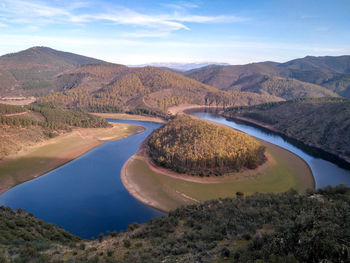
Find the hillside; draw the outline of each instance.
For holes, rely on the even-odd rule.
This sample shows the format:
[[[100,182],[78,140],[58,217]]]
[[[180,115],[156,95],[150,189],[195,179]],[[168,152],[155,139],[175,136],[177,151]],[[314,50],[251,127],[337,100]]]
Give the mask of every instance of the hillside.
[[[53,83],[57,90],[68,90],[76,88],[85,89],[90,91],[94,91],[99,89],[110,83],[112,81],[120,76],[124,73],[128,71],[127,67],[122,65],[103,62],[101,63],[85,64],[64,72],[56,76]]]
[[[14,212],[8,208],[0,208],[0,232],[0,248],[3,252],[0,258],[3,263],[10,259],[15,259],[19,262],[326,262],[349,262],[350,189],[342,185],[335,188],[330,187],[299,196],[295,191],[279,194],[256,194],[248,197],[230,198],[208,201],[204,203],[180,208],[170,212],[166,217],[156,218],[143,225],[132,223],[126,231],[119,234],[113,232],[107,237],[100,235],[96,241],[81,241],[56,227],[36,219],[21,211]],[[37,235],[37,241],[33,242],[33,235]]]
[[[210,66],[185,72],[185,75],[194,79],[222,90],[230,90],[256,92],[260,93],[268,90],[270,95],[274,95],[280,97],[276,89],[270,89],[270,87],[280,87],[284,90],[287,82],[290,93],[281,98],[289,100],[301,97],[315,97],[334,96],[338,95],[348,97],[350,96],[350,56],[330,57],[313,57],[309,56],[304,58],[294,60],[284,63],[266,62],[235,66]],[[265,85],[265,87],[260,86]]]
[[[228,117],[240,116],[256,120],[281,133],[309,145],[318,147],[335,154],[350,161],[350,137],[348,136],[350,133],[350,99],[324,98],[319,99],[302,99],[291,101],[264,104],[250,107],[235,107],[226,109],[224,115]]]
[[[99,63],[102,61],[99,60],[71,53],[59,51],[45,47],[35,47],[16,53],[8,54],[0,57],[0,97],[13,96],[37,96],[47,94],[61,87],[54,86],[53,83],[56,75],[66,70],[71,69],[83,64]]]
[[[307,57],[289,61],[280,65],[282,67],[283,67],[295,70],[309,71],[316,70],[325,72],[346,73],[350,73],[350,56],[336,56],[338,57],[326,56],[317,57],[311,56],[305,56]]]
[[[251,92],[221,91],[166,69],[153,67],[135,68],[128,68],[121,65],[102,63],[103,64],[84,65],[72,70],[66,72],[58,76],[55,82],[58,88],[65,91],[51,94],[40,98],[39,101],[45,103],[49,102],[62,105],[69,108],[79,108],[93,112],[111,112],[132,111],[136,109],[147,109],[166,113],[168,107],[183,104],[215,105],[220,106],[245,105],[253,105],[266,102],[283,100],[283,98],[278,97],[264,93],[260,94]]]
[[[314,84],[308,83],[303,82],[295,79],[290,78],[259,76],[252,76],[245,78],[241,79],[234,84],[230,89],[234,89],[240,91],[251,92],[264,95],[269,95],[274,96],[288,100],[293,99],[309,97],[337,97],[338,95],[331,91],[323,87]]]
[[[178,116],[152,133],[147,140],[148,152],[153,161],[159,165],[169,168],[177,172],[203,176],[216,175],[222,175],[226,173],[239,171],[244,168],[254,169],[265,160],[264,152],[266,148],[247,134],[225,127],[220,127],[216,125],[210,124],[202,120],[194,119],[186,115]]]
[[[210,92],[205,96],[205,100],[204,104],[208,106],[228,107],[229,106],[247,106],[271,102],[283,101],[284,99],[276,96],[267,94],[268,93],[260,94],[252,92],[236,91],[218,91],[216,92]]]
[[[198,104],[204,104],[204,98],[207,93],[217,91],[216,89],[168,70],[154,67],[136,68],[129,68],[118,65],[98,65],[83,66],[71,72],[67,72],[61,77],[66,79],[65,83],[69,83],[69,78],[71,84],[67,85],[70,89],[40,98],[40,102],[50,102],[63,105],[70,108],[81,108],[89,111],[106,112],[114,112],[131,110],[137,108],[147,108],[157,110],[166,111],[167,107],[183,103]],[[91,71],[96,72],[91,75]],[[109,70],[106,74],[107,67]]]
[[[24,107],[18,106],[0,104],[0,160],[6,156],[17,152],[24,148],[31,146],[71,130],[74,127],[107,127],[109,126],[108,122],[98,116],[94,116],[78,110],[67,110],[59,108],[54,108],[48,105],[34,106],[28,106]]]
[[[79,108],[94,112],[114,112],[129,111],[137,109],[146,109],[166,113],[168,107],[184,104],[216,105],[225,107],[236,105],[253,105],[266,102],[293,99],[303,97],[344,96],[350,93],[347,84],[350,78],[342,72],[346,72],[346,56],[343,60],[342,65],[337,67],[337,73],[331,72],[314,72],[316,68],[306,67],[308,71],[299,71],[305,67],[295,66],[303,63],[299,61],[287,65],[271,62],[259,63],[237,66],[211,65],[184,73],[191,78],[166,69],[154,67],[132,68],[70,53],[58,51],[44,47],[35,47],[20,52],[6,55],[0,57],[0,93],[1,97],[12,96],[44,96],[39,101],[54,103],[69,108]],[[335,62],[324,63],[330,66],[334,67]]]
[[[45,222],[42,220],[35,218],[33,214],[27,213],[21,209],[15,211],[8,207],[0,206],[0,262],[8,262],[13,255],[18,256],[19,261],[15,262],[46,262],[47,256],[41,256],[40,253],[50,248],[56,248],[60,249],[63,247],[76,244],[81,238],[74,236],[66,231],[52,224]],[[35,261],[30,261],[35,258]]]

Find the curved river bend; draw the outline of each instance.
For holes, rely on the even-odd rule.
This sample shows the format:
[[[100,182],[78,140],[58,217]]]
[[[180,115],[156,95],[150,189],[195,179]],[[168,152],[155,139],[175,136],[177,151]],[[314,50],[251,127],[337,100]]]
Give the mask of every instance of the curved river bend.
[[[123,165],[127,160],[138,151],[138,147],[153,130],[161,126],[161,124],[140,121],[110,120],[110,121],[134,124],[144,126],[146,130],[138,134],[122,139],[105,143],[74,160],[42,176],[17,186],[0,195],[0,205],[10,206],[15,209],[22,208],[45,221],[54,223],[74,234],[84,238],[90,238],[106,231],[124,230],[132,222],[145,222],[152,218],[165,214],[143,204],[130,195],[123,185],[120,178],[120,172]]]
[[[126,120],[108,120],[110,121],[142,125],[147,129],[143,132],[120,140],[105,143],[80,157],[38,178],[19,185],[0,195],[0,205],[10,206],[15,209],[22,208],[29,212],[34,213],[36,217],[61,226],[70,232],[84,238],[90,238],[106,231],[124,230],[132,222],[142,223],[150,219],[165,214],[139,202],[129,194],[122,184],[120,177],[121,168],[128,158],[137,152],[139,146],[150,133],[162,125],[156,123]],[[207,113],[198,112],[193,114],[202,118],[222,123],[287,149],[303,158],[310,166],[316,181],[316,188],[343,183],[350,185],[350,171],[342,169],[330,162],[310,156],[298,148],[287,142],[280,137],[251,126],[241,124]]]
[[[324,187],[328,185],[337,185],[342,183],[350,186],[350,170],[343,169],[333,163],[320,158],[315,157],[308,154],[299,148],[284,140],[281,136],[270,133],[262,129],[245,124],[236,122],[237,121],[229,120],[221,116],[215,115],[214,113],[202,112],[194,112],[190,113],[198,117],[209,120],[224,124],[247,133],[253,136],[277,145],[290,151],[302,158],[308,164],[312,171],[316,184],[316,188],[320,188]]]

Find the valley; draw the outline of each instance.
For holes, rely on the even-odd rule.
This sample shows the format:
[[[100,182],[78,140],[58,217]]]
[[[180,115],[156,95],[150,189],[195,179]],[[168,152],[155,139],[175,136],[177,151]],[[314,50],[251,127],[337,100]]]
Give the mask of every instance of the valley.
[[[20,52],[0,57],[0,96],[7,102],[18,105],[0,104],[0,205],[19,210],[2,207],[0,249],[6,260],[18,258],[36,260],[43,257],[50,262],[57,259],[80,262],[118,262],[166,258],[183,262],[193,262],[199,258],[208,260],[245,262],[253,258],[270,258],[255,244],[295,230],[282,227],[289,212],[298,213],[310,203],[316,208],[307,214],[313,219],[320,209],[332,209],[331,216],[325,219],[325,225],[340,214],[332,202],[346,206],[350,181],[350,172],[322,158],[321,150],[342,160],[345,167],[349,162],[349,101],[347,94],[349,56],[331,57],[308,57],[283,63],[264,62],[238,66],[224,65],[211,65],[182,72],[153,66],[131,67],[42,47],[35,47]],[[234,203],[236,213],[249,220],[265,213],[262,220],[240,225],[238,217],[232,218],[234,225],[213,219],[219,214],[226,215],[225,208]],[[309,260],[305,254],[290,250],[275,255],[300,261]],[[71,234],[41,221],[47,231],[33,227],[36,221],[31,214],[26,214],[23,209],[43,220],[61,226]],[[238,119],[254,123],[268,128],[273,134],[233,121]],[[207,227],[199,224],[196,216],[205,217],[211,222]],[[25,229],[21,236],[9,222]],[[19,98],[31,98],[30,104],[23,106]],[[346,221],[337,220],[337,226],[346,228]],[[305,148],[318,152],[314,156],[304,152]],[[298,149],[293,139],[305,146]],[[339,258],[347,257],[334,248]],[[331,233],[338,237],[342,235],[338,230]],[[93,237],[99,237],[97,241],[87,241]],[[284,140],[287,136],[294,145]],[[205,112],[216,111],[218,115]]]

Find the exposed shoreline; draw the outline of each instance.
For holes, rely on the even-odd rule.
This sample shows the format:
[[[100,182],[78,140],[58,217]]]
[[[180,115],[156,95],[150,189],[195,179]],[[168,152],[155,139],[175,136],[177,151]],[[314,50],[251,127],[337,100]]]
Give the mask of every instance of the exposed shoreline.
[[[181,104],[181,105],[169,107],[168,110],[169,113],[175,116],[176,114],[180,113],[184,113],[187,111],[198,109],[216,109],[220,108],[221,109],[223,107],[205,105],[189,104]]]
[[[133,155],[126,161],[122,167],[121,172],[121,180],[124,186],[129,193],[136,199],[142,203],[146,205],[159,210],[165,213],[169,212],[165,209],[165,207],[164,209],[160,203],[155,201],[156,200],[150,201],[152,200],[147,199],[142,195],[142,191],[137,188],[135,184],[131,181],[127,175],[128,174],[128,170],[127,169],[131,162],[135,157],[135,155]]]
[[[168,169],[155,165],[147,154],[145,145],[146,141],[144,141],[140,147],[138,152],[127,160],[121,171],[121,179],[125,187],[131,195],[141,202],[156,209],[167,212],[175,207],[167,207],[167,202],[161,199],[164,197],[154,196],[151,190],[144,185],[137,181],[137,175],[133,173],[133,163],[140,160],[153,172],[165,177],[183,181],[183,182],[196,183],[204,185],[208,185],[221,184],[226,182],[231,184],[233,180],[251,179],[254,180],[260,176],[272,166],[276,165],[276,160],[272,157],[270,153],[266,152],[267,161],[254,170],[249,170],[220,177],[199,177],[180,174]],[[294,158],[294,162],[298,163],[297,168],[299,172],[294,174],[300,188],[299,191],[305,192],[307,188],[315,188],[315,181],[310,168],[306,162],[298,156],[291,152],[273,144],[257,139],[262,142],[275,152],[282,152],[290,157]],[[189,203],[196,203],[200,201],[182,192],[177,191],[173,191],[169,194],[172,198],[183,199],[187,199]],[[300,184],[306,184],[301,188]],[[248,171],[248,178],[245,173]],[[163,191],[170,191],[168,188]]]
[[[117,119],[135,120],[152,122],[161,123],[166,123],[166,120],[163,119],[159,117],[154,117],[148,116],[138,115],[123,113],[89,113],[93,115],[99,116],[106,119],[106,118]]]
[[[75,129],[71,132],[63,134],[55,138],[39,143],[20,152],[9,156],[0,161],[0,174],[1,178],[0,195],[18,184],[34,179],[51,171],[79,157],[107,141],[111,141],[121,139],[126,137],[143,131],[144,127],[127,124],[122,124],[110,123],[114,126],[111,128],[79,128]],[[49,156],[48,152],[52,152],[52,156]]]

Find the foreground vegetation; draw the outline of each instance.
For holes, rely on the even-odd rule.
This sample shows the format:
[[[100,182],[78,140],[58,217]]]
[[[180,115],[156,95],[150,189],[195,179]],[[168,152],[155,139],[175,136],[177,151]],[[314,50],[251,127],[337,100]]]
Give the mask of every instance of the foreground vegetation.
[[[132,223],[125,232],[119,234],[113,233],[107,237],[100,235],[97,241],[80,241],[57,228],[42,222],[23,212],[13,212],[8,208],[1,208],[0,226],[1,232],[0,244],[2,251],[2,262],[27,262],[31,260],[35,262],[327,262],[348,262],[350,258],[350,224],[350,188],[340,185],[300,195],[293,191],[280,194],[257,194],[247,197],[238,195],[235,199],[231,198],[208,201],[204,203],[180,208],[170,212],[167,217],[156,218],[143,225]],[[35,235],[37,241],[32,241]]]
[[[265,160],[264,151],[266,147],[263,146],[250,136],[227,127],[220,127],[202,120],[195,119],[186,115],[182,115],[177,117],[155,131],[147,138],[148,151],[151,157],[157,164],[173,170],[177,172],[203,176],[216,175],[222,175],[229,172],[238,171],[244,168],[254,169]]]
[[[0,262],[49,262],[51,255],[41,254],[43,251],[47,252],[47,250],[56,248],[61,249],[67,246],[74,245],[81,239],[52,224],[47,223],[42,220],[35,218],[33,214],[27,213],[21,209],[15,211],[8,207],[0,206]]]
[[[308,145],[319,147],[326,151],[334,153],[339,156],[350,160],[350,137],[347,135],[350,134],[350,100],[338,98],[320,98],[318,99],[300,99],[292,101],[274,103],[270,103],[248,107],[237,107],[227,108],[224,114],[227,117],[231,117],[240,116],[259,121],[264,124],[287,136],[298,140]]]

